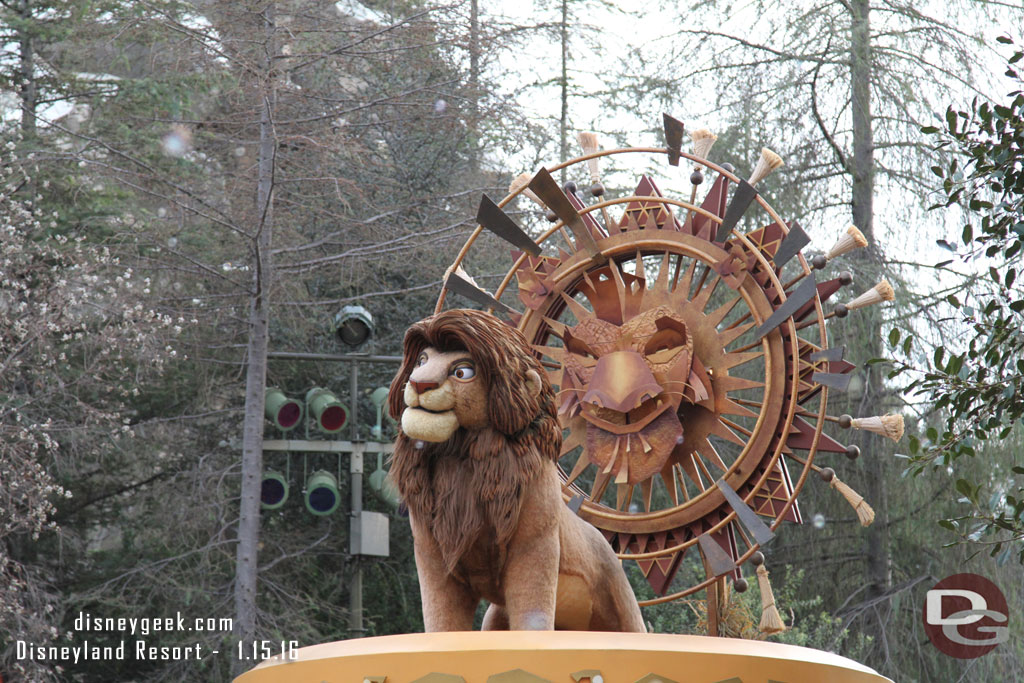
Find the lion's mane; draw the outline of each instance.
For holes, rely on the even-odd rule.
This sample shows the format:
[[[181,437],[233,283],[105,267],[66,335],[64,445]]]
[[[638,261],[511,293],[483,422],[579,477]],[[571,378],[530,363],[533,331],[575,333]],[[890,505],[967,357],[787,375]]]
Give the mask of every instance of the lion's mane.
[[[449,574],[483,531],[492,531],[501,555],[518,525],[523,492],[545,459],[557,461],[562,439],[551,383],[522,333],[490,315],[474,310],[449,310],[425,319],[411,326],[404,337],[403,365],[391,384],[388,398],[390,414],[399,421],[405,407],[403,392],[420,353],[429,346],[441,351],[468,350],[488,391],[488,427],[473,432],[460,427],[448,441],[436,444],[413,441],[399,429],[390,473],[413,517],[425,522],[441,551]],[[533,368],[543,382],[539,395],[533,397],[526,385],[527,371]]]

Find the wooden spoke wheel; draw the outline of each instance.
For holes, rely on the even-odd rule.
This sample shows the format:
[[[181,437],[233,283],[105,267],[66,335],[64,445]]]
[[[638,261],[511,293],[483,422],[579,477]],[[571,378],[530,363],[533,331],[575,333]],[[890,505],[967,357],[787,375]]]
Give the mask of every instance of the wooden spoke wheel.
[[[750,184],[724,166],[669,148],[624,148],[591,154],[550,169],[571,169],[603,156],[664,155],[697,169],[692,179],[715,178],[700,204],[694,203],[698,183],[684,188],[682,200],[663,195],[650,177],[643,176],[633,194],[611,199],[596,191],[589,206],[573,187],[560,188],[545,169],[497,204],[483,200],[476,229],[454,262],[436,307],[441,310],[449,290],[488,306],[517,326],[534,346],[555,387],[565,437],[560,462],[565,502],[604,534],[621,558],[636,560],[658,597],[642,605],[683,597],[730,574],[739,579],[742,565],[768,540],[783,521],[801,522],[797,498],[819,450],[848,451],[823,433],[829,388],[844,388],[853,365],[842,361],[842,349],[828,349],[823,302],[850,280],[845,276],[817,283],[814,270],[800,251],[809,242],[801,229],[782,220]],[[482,230],[490,230],[521,249],[495,293],[484,292],[467,274],[474,245]],[[526,190],[557,220],[538,237],[531,236],[500,209]],[[705,574],[668,593],[685,555],[697,547]],[[686,175],[670,167],[671,177],[685,179]]]

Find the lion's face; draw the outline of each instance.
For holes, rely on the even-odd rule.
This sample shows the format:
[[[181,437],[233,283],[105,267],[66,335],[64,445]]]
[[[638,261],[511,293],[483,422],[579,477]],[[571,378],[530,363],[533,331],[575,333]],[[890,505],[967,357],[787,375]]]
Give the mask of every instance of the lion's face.
[[[420,441],[438,445],[455,443],[452,437],[480,436],[484,432],[492,432],[513,440],[543,438],[545,458],[557,458],[561,442],[554,402],[554,391],[532,349],[521,332],[488,313],[469,309],[454,309],[436,314],[411,325],[404,338],[402,366],[392,381],[388,395],[388,408],[391,416],[402,422],[395,453],[408,446],[411,452],[420,453],[414,442]],[[532,425],[529,435],[523,432]]]
[[[443,352],[428,346],[418,356],[403,393],[405,405],[401,420],[404,433],[410,438],[435,443],[447,441],[460,427],[470,430],[479,430],[489,425],[488,390],[470,353],[464,350]],[[529,369],[525,380],[530,394],[535,395],[540,391],[539,374]]]
[[[487,425],[486,403],[488,395],[468,351],[441,352],[429,346],[420,353],[404,390],[405,409],[402,415],[402,429],[411,438],[436,443],[447,441],[461,425],[469,429],[479,429]]]

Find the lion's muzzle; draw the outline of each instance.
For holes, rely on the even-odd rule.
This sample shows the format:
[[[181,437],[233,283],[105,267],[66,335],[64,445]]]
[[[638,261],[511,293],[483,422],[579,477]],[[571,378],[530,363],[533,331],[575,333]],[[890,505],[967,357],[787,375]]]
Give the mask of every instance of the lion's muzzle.
[[[459,427],[459,420],[454,411],[456,398],[449,381],[438,387],[419,394],[411,381],[405,385],[404,398],[407,407],[403,412],[401,420],[403,432],[410,438],[439,444],[449,439]]]

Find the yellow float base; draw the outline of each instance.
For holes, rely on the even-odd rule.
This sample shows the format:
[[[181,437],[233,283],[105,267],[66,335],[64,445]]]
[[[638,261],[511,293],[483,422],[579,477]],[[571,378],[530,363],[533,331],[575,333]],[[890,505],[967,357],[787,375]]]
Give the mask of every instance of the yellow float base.
[[[518,632],[465,632],[399,635],[340,641],[297,649],[294,660],[270,659],[236,679],[235,683],[511,683],[715,683],[884,683],[889,680],[863,665],[831,653],[778,643],[722,638],[659,634],[524,631]]]

